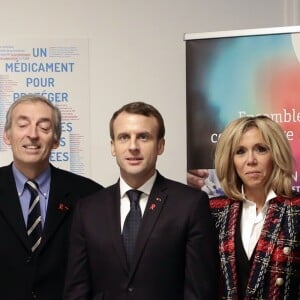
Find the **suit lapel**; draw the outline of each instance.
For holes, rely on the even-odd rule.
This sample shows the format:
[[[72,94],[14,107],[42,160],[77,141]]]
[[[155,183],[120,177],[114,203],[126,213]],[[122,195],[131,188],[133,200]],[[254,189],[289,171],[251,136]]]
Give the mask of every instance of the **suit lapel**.
[[[110,235],[112,238],[113,244],[118,256],[122,266],[127,273],[128,269],[125,251],[121,234],[120,205],[120,191],[119,182],[109,188],[106,199],[105,198],[108,215],[107,216],[108,223],[106,227],[110,229]]]
[[[69,184],[65,182],[64,178],[61,177],[56,169],[52,167],[51,172],[51,180],[48,204],[46,218],[44,227],[43,232],[41,244],[38,251],[41,251],[53,235],[64,218],[69,212],[72,208],[73,199],[79,196],[72,193],[72,189]]]
[[[269,262],[278,238],[279,233],[283,216],[286,210],[286,206],[283,201],[281,202],[276,198],[271,200],[266,216],[260,238],[255,251],[255,254],[250,276],[247,289],[247,295],[254,295],[258,288],[262,283],[264,279],[264,274],[266,273]]]
[[[158,172],[157,178],[151,191],[143,216],[141,225],[137,239],[133,264],[129,278],[130,280],[136,269],[140,260],[145,247],[147,242],[151,235],[152,230],[159,217],[161,211],[166,200],[167,196],[167,187],[164,179]]]
[[[19,198],[17,191],[15,182],[12,171],[12,165],[6,166],[8,167],[3,167],[1,172],[0,179],[1,184],[0,189],[0,214],[2,214],[4,218],[15,233],[20,239],[26,248],[30,251],[30,246],[27,234],[26,229]]]

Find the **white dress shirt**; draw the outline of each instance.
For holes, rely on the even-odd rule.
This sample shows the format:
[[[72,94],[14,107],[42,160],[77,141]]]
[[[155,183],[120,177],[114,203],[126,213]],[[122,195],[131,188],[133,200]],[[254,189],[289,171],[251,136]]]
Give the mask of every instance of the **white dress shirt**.
[[[132,189],[124,180],[121,176],[120,178],[120,204],[121,226],[121,233],[123,230],[123,226],[127,215],[130,210],[130,201],[126,193],[127,191]],[[141,211],[143,216],[147,203],[150,193],[157,175],[156,171],[155,174],[147,181],[141,186],[136,190],[138,190],[142,192],[142,193],[140,197],[140,205]]]
[[[256,203],[247,199],[244,195],[241,222],[241,232],[242,240],[244,248],[249,260],[250,259],[258,241],[262,230],[267,211],[269,205],[269,201],[277,195],[275,193],[272,189],[267,195],[265,203],[261,211],[257,215]],[[244,193],[242,188],[243,195]]]

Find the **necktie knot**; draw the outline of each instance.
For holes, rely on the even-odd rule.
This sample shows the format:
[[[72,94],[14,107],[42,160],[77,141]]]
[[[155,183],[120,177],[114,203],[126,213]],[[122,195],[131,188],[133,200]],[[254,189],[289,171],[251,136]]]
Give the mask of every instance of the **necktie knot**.
[[[129,190],[128,189],[127,194],[128,196],[132,207],[132,205],[136,208],[138,206],[140,197],[142,193],[141,191],[133,189]]]
[[[28,188],[31,193],[38,194],[38,185],[35,181],[29,180],[26,183],[27,188]]]

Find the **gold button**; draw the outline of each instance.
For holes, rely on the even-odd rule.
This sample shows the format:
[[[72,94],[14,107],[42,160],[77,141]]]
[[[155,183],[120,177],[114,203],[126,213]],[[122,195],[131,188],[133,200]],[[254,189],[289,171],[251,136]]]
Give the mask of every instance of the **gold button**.
[[[283,253],[286,255],[290,255],[291,252],[291,248],[287,246],[283,248]]]
[[[282,286],[284,283],[284,279],[279,277],[279,278],[276,279],[276,285],[278,286]]]

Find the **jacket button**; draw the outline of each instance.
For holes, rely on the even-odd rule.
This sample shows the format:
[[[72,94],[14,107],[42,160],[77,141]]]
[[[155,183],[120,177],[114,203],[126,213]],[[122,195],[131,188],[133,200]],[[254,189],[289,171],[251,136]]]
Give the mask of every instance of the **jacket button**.
[[[286,246],[286,247],[283,248],[283,253],[286,255],[290,255],[291,251],[291,247]]]
[[[26,262],[28,263],[31,262],[31,258],[33,257],[29,256],[26,258]]]
[[[33,299],[37,299],[37,297],[35,293],[35,292],[32,291],[32,297]]]
[[[134,287],[128,287],[128,292],[130,292],[130,293],[134,291]]]
[[[278,286],[282,286],[284,283],[284,279],[279,277],[279,278],[276,279],[276,285]]]

